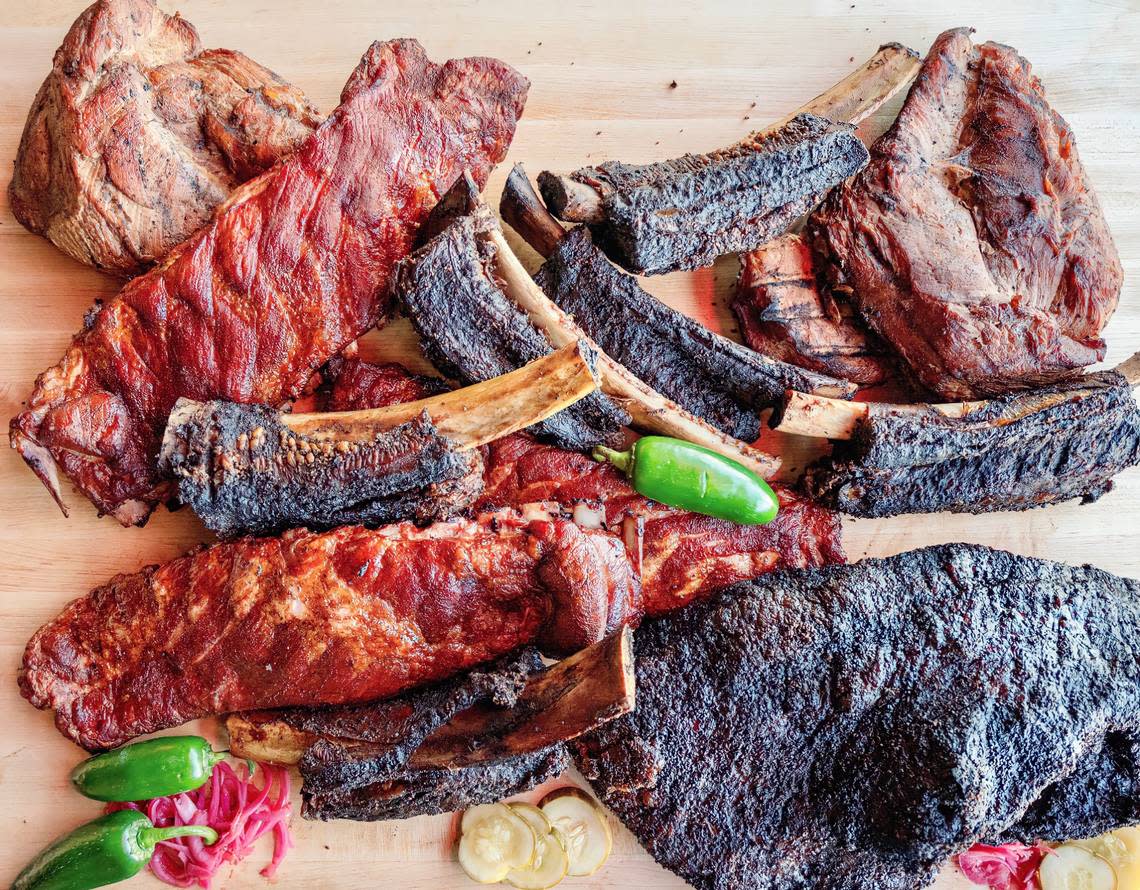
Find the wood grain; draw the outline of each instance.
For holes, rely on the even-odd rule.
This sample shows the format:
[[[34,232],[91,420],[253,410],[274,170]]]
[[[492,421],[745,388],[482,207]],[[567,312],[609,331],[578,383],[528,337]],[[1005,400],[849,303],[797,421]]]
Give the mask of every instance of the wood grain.
[[[331,110],[345,78],[370,40],[415,35],[436,59],[477,53],[509,60],[533,81],[531,97],[510,156],[492,178],[487,193],[493,204],[511,163],[524,160],[529,171],[564,170],[614,157],[637,162],[725,145],[796,107],[839,79],[886,41],[899,41],[923,51],[944,27],[974,25],[980,38],[1012,43],[1032,61],[1056,106],[1069,121],[1120,248],[1127,276],[1122,304],[1107,331],[1110,364],[1140,348],[1140,9],[1133,0],[1096,2],[959,0],[952,5],[884,0],[809,0],[801,3],[713,2],[529,0],[396,3],[391,0],[274,0],[186,0],[176,7],[198,28],[206,45],[238,48],[301,86],[322,109]],[[6,449],[0,459],[0,489],[7,519],[1,527],[0,704],[7,725],[0,737],[0,809],[9,828],[0,850],[0,881],[6,882],[50,838],[98,812],[67,787],[67,771],[82,755],[53,730],[50,717],[20,700],[13,677],[30,633],[70,600],[113,575],[173,557],[208,536],[191,515],[159,512],[144,529],[122,529],[73,497],[73,518],[65,521],[17,455]],[[59,358],[92,301],[115,293],[117,282],[75,263],[15,223],[6,202],[6,185],[26,112],[66,29],[82,8],[83,0],[24,0],[0,4],[0,181],[0,402],[5,418],[15,414],[37,374]],[[959,540],[983,543],[1140,577],[1140,471],[1131,471],[1099,503],[1084,508],[1072,504],[1028,513],[846,521],[849,556],[883,555],[925,544]],[[445,890],[471,888],[452,859],[453,818],[439,817],[380,824],[294,822],[298,842],[276,879],[280,887],[341,888],[372,886]],[[723,333],[734,334],[724,297],[737,271],[735,260],[723,260],[713,269],[646,279],[647,289]],[[611,862],[593,878],[567,880],[565,887],[677,888],[684,884],[654,864],[625,830],[617,830]],[[366,339],[364,352],[424,366],[409,327],[402,322]],[[269,855],[262,848],[249,861],[223,872],[218,887],[262,887],[257,872]],[[968,886],[949,871],[938,882],[943,890]],[[159,885],[141,875],[130,886]],[[538,259],[527,247],[519,250],[528,263]]]

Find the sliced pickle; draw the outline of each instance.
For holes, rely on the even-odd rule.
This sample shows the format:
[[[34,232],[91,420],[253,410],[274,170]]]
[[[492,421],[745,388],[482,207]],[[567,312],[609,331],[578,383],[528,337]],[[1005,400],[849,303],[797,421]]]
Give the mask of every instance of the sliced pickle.
[[[461,822],[461,835],[458,852],[459,863],[469,878],[480,883],[496,883],[502,881],[513,868],[525,868],[533,861],[539,841],[529,823],[503,804],[490,804],[474,807],[465,812]]]
[[[1095,838],[1074,841],[1070,842],[1091,852],[1109,863],[1116,875],[1117,890],[1140,890],[1140,827],[1126,827]]]
[[[551,832],[552,824],[543,811],[536,806],[523,802],[512,802],[506,805],[517,815],[528,823],[534,831],[536,835],[540,838]]]
[[[601,810],[589,795],[575,787],[566,787],[552,792],[541,801],[540,807],[564,841],[569,860],[568,874],[572,876],[588,876],[597,871],[606,861],[612,848],[612,834]]]
[[[1108,862],[1083,847],[1068,843],[1059,846],[1045,856],[1038,871],[1038,875],[1042,890],[1116,890],[1117,883],[1114,871]]]
[[[570,861],[563,841],[556,830],[552,829],[540,837],[534,860],[527,869],[512,869],[505,878],[505,882],[521,890],[547,890],[561,882],[568,872]]]

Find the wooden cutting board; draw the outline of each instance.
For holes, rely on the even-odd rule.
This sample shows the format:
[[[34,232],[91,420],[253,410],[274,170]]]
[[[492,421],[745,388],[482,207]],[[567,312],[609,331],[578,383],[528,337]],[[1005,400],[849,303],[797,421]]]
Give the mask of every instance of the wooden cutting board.
[[[441,3],[382,0],[187,0],[177,7],[197,27],[206,46],[240,49],[301,87],[325,111],[333,109],[341,84],[371,40],[403,36],[420,38],[433,58],[492,54],[517,66],[534,84],[511,154],[487,187],[494,204],[509,164],[524,160],[529,171],[570,168],[611,158],[642,162],[726,145],[816,95],[890,40],[922,50],[947,26],[974,25],[980,38],[1012,43],[1032,61],[1056,106],[1070,123],[1121,250],[1127,277],[1122,303],[1107,332],[1112,363],[1140,348],[1140,11],[1135,0],[931,3],[812,0],[796,3],[534,0]],[[0,881],[6,883],[50,838],[97,814],[98,806],[69,791],[66,774],[81,754],[18,695],[14,676],[28,636],[67,602],[117,573],[173,557],[208,537],[192,515],[159,512],[144,529],[123,529],[73,496],[72,518],[65,520],[14,451],[0,455],[0,496],[7,519],[0,528],[0,711],[0,808],[6,828],[0,847]],[[0,150],[5,188],[0,213],[0,415],[15,415],[37,374],[58,360],[92,302],[116,292],[116,281],[70,260],[14,222],[5,191],[26,111],[67,28],[82,9],[83,0],[11,0],[0,5]],[[1069,505],[1024,513],[844,522],[851,559],[950,541],[977,542],[1140,577],[1140,471],[1131,471],[1094,506]],[[453,818],[439,817],[378,824],[293,822],[298,844],[276,879],[280,887],[470,888],[452,857]],[[731,258],[708,270],[649,279],[645,285],[664,300],[723,332],[734,333],[724,299],[737,270]],[[682,888],[683,882],[658,867],[615,821],[615,847],[609,864],[592,878],[567,880],[565,887]],[[409,328],[401,323],[368,338],[366,352],[424,366]],[[222,873],[216,887],[262,887],[263,847],[248,861]],[[947,890],[968,885],[948,869],[938,884]],[[157,883],[143,875],[133,886]]]

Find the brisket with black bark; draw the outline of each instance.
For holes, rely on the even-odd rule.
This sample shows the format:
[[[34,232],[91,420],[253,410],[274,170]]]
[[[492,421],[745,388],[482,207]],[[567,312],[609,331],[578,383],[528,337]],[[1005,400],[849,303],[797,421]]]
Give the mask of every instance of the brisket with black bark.
[[[651,274],[710,266],[719,255],[752,249],[783,233],[797,218],[812,208],[828,190],[856,172],[867,162],[868,153],[851,126],[803,112],[773,131],[755,133],[736,145],[713,152],[642,165],[630,165],[615,161],[580,169],[564,178],[543,172],[538,181],[545,201],[557,217],[595,223],[600,245],[616,261],[632,271]],[[592,199],[589,214],[575,214],[576,192]]]
[[[1140,723],[1140,582],[976,546],[947,544],[851,565],[775,573],[731,588],[712,601],[642,623],[635,642],[638,703],[634,712],[572,743],[581,770],[601,796],[659,861],[699,888],[818,888],[822,890],[915,890],[930,883],[945,859],[979,841],[1038,835],[1081,837],[1124,824],[1136,817],[1137,727]],[[1090,798],[1102,782],[1119,793]]]
[[[857,423],[851,440],[836,442],[830,458],[809,469],[802,482],[807,494],[821,504],[857,516],[876,517],[942,511],[979,513],[1000,510],[1023,510],[1076,498],[1091,502],[1110,490],[1115,474],[1140,462],[1140,409],[1129,381],[1118,371],[1105,371],[1026,393],[1017,393],[992,400],[958,418],[949,416],[936,406],[904,406],[894,411],[869,412]]]

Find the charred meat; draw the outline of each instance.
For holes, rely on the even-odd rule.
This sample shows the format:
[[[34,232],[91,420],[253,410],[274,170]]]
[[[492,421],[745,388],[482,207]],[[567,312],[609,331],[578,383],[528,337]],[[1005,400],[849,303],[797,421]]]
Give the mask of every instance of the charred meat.
[[[507,512],[419,529],[408,523],[369,530],[354,525],[321,534],[293,530],[279,538],[247,539],[223,544],[114,580],[71,604],[28,642],[20,675],[21,692],[37,707],[54,709],[59,730],[88,749],[110,748],[139,735],[208,715],[249,709],[362,702],[390,696],[416,685],[443,679],[533,641],[551,652],[576,651],[640,615],[638,581],[620,540],[532,510],[528,518]]]
[[[540,219],[547,212],[518,164],[507,181],[500,208],[505,218],[540,252],[546,251],[549,257],[536,276],[537,283],[607,354],[662,395],[724,432],[744,441],[755,441],[760,431],[758,412],[779,402],[786,389],[840,396],[853,391],[838,380],[760,356],[663,304],[643,289],[635,277],[615,267],[593,243],[589,231],[582,226],[565,234],[554,218]],[[553,245],[546,232],[559,235]]]
[[[699,888],[828,888],[832,890],[916,890],[929,884],[944,861],[978,841],[1015,837],[1086,837],[1136,819],[1136,798],[1101,794],[1084,780],[1098,774],[1112,787],[1128,788],[1139,767],[1135,735],[1140,710],[1140,584],[1088,567],[1076,568],[976,546],[948,545],[818,570],[779,572],[730,589],[714,600],[642,624],[634,641],[638,701],[636,710],[573,743],[580,769],[603,799],[661,863]]]
[[[732,306],[746,344],[764,356],[864,386],[876,386],[890,377],[892,363],[888,349],[882,341],[868,330],[849,303],[819,281],[812,251],[801,235],[789,234],[741,257],[741,270]],[[790,386],[786,388],[803,391],[800,386]]]
[[[803,481],[806,492],[816,502],[852,515],[874,517],[943,511],[979,513],[997,510],[1023,510],[1078,498],[1091,503],[1111,488],[1114,475],[1140,462],[1140,410],[1131,384],[1117,370],[1096,373],[1029,392],[1016,393],[985,402],[957,417],[948,414],[938,406],[903,406],[898,409],[868,412],[857,424],[850,439],[837,441],[830,459],[809,469]]]
[[[974,45],[966,28],[945,32],[935,42],[894,126],[873,148],[871,162],[860,175],[834,192],[813,219],[812,230],[869,325],[900,354],[924,385],[948,399],[969,399],[1042,385],[1104,358],[1104,344],[1099,335],[1116,307],[1122,279],[1121,264],[1102,212],[1078,157],[1071,128],[1048,104],[1041,83],[1014,49],[993,43]]]
[[[141,524],[169,491],[157,474],[158,445],[168,414],[179,397],[279,404],[298,394],[316,369],[375,324],[387,306],[387,288],[392,267],[411,247],[419,227],[438,197],[467,168],[481,183],[509,146],[525,98],[528,82],[505,64],[484,58],[433,64],[414,40],[373,44],[345,86],[340,106],[291,157],[237,193],[208,225],[172,252],[163,266],[133,281],[94,314],[59,364],[41,375],[24,411],[12,421],[11,441],[57,499],[65,475],[101,510],[128,524]]]
[[[498,377],[554,351],[550,343],[503,290],[492,269],[498,247],[482,236],[495,224],[486,208],[479,206],[469,215],[455,217],[429,242],[399,265],[394,287],[397,298],[420,337],[421,348],[432,364],[448,377],[472,384]],[[598,443],[618,443],[622,438],[622,428],[630,422],[630,416],[599,391],[534,427],[534,433],[568,449],[587,449]]]
[[[732,148],[639,166],[614,161],[581,169],[563,178],[544,171],[538,178],[543,197],[555,215],[567,220],[593,223],[601,245],[614,260],[633,272],[652,274],[711,266],[719,255],[752,249],[786,231],[796,219],[813,207],[828,190],[859,170],[867,161],[867,151],[850,126],[804,112],[773,131],[755,133]],[[590,203],[588,213],[577,212],[584,197]]]
[[[297,150],[322,119],[300,90],[242,54],[226,49],[204,50],[194,27],[179,16],[165,15],[153,0],[99,0],[80,14],[55,55],[52,70],[39,90],[24,129],[8,194],[14,216],[29,230],[43,235],[76,260],[125,276],[137,275],[203,226],[238,185],[262,173]]]
[[[482,488],[481,445],[555,414],[598,389],[588,351],[574,344],[508,374],[474,386],[409,403],[344,412],[294,414],[218,400],[204,404],[180,399],[170,416],[160,453],[160,469],[178,480],[179,496],[223,539],[245,534],[267,534],[293,527],[321,529],[347,524],[377,525],[408,519],[424,522],[451,517],[470,505]],[[399,389],[368,387],[371,398],[400,395]]]

